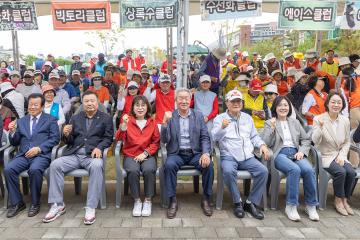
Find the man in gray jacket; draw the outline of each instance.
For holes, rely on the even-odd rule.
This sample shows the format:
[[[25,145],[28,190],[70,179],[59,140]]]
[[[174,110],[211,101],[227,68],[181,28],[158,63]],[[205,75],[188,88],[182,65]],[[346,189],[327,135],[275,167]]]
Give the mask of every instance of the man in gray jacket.
[[[180,89],[176,91],[176,99],[177,109],[173,113],[169,112],[165,112],[162,126],[161,127],[161,141],[166,144],[167,150],[167,158],[164,166],[166,194],[171,199],[167,213],[167,218],[175,218],[177,210],[176,190],[177,180],[177,173],[181,166],[186,165],[192,165],[202,173],[203,197],[201,204],[203,211],[206,216],[211,216],[213,212],[210,201],[212,193],[212,186],[214,174],[213,164],[210,158],[211,146],[210,139],[203,115],[199,112],[190,109],[191,93],[189,89]]]

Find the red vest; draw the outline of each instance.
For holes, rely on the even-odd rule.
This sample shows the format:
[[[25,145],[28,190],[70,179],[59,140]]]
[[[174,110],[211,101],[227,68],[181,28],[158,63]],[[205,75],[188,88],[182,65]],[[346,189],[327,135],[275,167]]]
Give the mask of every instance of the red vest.
[[[159,89],[156,89],[156,100],[155,98],[156,113],[155,120],[157,124],[161,124],[163,120],[164,114],[166,111],[170,111],[173,112],[175,108],[175,91],[170,89],[169,93],[165,94]]]
[[[127,72],[129,68],[129,62],[128,58],[124,57],[121,61],[121,65],[126,69]],[[134,59],[131,58],[130,61],[130,65],[132,70],[135,70],[135,63]]]

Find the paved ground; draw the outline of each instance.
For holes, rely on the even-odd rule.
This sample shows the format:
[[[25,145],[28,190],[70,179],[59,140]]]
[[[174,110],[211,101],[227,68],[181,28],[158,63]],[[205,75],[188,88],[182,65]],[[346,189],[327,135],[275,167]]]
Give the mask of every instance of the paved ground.
[[[73,187],[71,183],[66,185],[65,196],[68,212],[53,223],[44,224],[40,221],[48,209],[46,204],[42,205],[41,213],[37,217],[30,219],[25,212],[13,219],[6,219],[4,209],[0,209],[0,240],[7,239],[56,239],[60,238],[73,239],[115,239],[119,238],[128,239],[132,238],[157,239],[208,239],[212,238],[223,239],[253,239],[258,238],[281,239],[299,238],[318,239],[360,239],[360,211],[356,210],[360,208],[360,190],[356,189],[352,202],[357,216],[341,217],[334,210],[331,204],[333,199],[332,190],[328,196],[328,210],[320,212],[320,222],[310,222],[304,213],[304,207],[301,206],[299,212],[302,218],[301,222],[295,223],[288,220],[282,211],[267,210],[265,220],[259,221],[248,216],[243,219],[238,219],[233,216],[229,193],[225,191],[224,206],[222,211],[215,210],[213,217],[205,217],[202,213],[200,206],[201,195],[192,193],[192,183],[179,184],[178,191],[179,209],[177,219],[169,220],[165,218],[165,210],[160,207],[158,195],[154,200],[153,213],[150,218],[135,218],[131,217],[132,201],[130,197],[126,195],[122,209],[115,209],[115,184],[110,182],[107,186],[108,194],[108,208],[104,210],[97,210],[97,222],[91,226],[83,225],[82,220],[84,212],[83,207],[86,196],[86,184],[84,184],[82,195],[75,196]],[[280,208],[284,209],[284,189],[280,196]],[[43,194],[43,202],[46,203],[47,190],[45,184]],[[27,202],[30,198],[24,197]],[[4,204],[1,199],[0,204]]]

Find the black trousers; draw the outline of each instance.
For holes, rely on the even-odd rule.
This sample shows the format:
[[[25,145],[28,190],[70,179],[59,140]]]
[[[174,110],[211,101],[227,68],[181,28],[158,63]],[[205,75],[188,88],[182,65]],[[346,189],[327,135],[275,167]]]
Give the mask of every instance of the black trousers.
[[[125,157],[124,164],[124,169],[126,170],[131,192],[132,198],[136,199],[140,198],[140,171],[143,175],[144,181],[144,189],[146,198],[150,198],[154,196],[154,186],[156,179],[156,159],[152,156],[140,163],[135,161],[130,157]]]
[[[334,193],[336,197],[343,198],[350,198],[351,192],[352,194],[352,189],[355,181],[356,173],[353,168],[351,164],[347,162],[345,162],[344,166],[341,166],[337,163],[335,161],[332,161],[329,167],[329,168],[324,169],[327,170],[333,177],[333,183]]]

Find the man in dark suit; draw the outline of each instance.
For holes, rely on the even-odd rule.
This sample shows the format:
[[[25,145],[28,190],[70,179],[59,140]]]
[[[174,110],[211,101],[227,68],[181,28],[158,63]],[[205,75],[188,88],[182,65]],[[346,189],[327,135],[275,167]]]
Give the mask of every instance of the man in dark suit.
[[[164,167],[166,194],[171,199],[167,213],[167,218],[175,218],[177,210],[176,190],[177,180],[177,171],[184,165],[191,165],[202,172],[203,198],[201,204],[203,211],[206,216],[211,216],[213,212],[210,201],[211,200],[213,179],[214,175],[213,164],[210,158],[211,146],[210,139],[203,115],[199,112],[189,109],[191,100],[191,92],[187,89],[179,89],[176,93],[176,99],[177,109],[172,113],[167,111],[164,115],[163,123],[161,127],[161,141],[166,144],[167,152],[167,158]]]
[[[26,207],[19,189],[19,174],[24,171],[28,170],[30,181],[31,201],[31,205],[28,212],[28,217],[36,216],[40,209],[40,197],[44,171],[50,166],[52,148],[59,143],[60,139],[59,129],[55,118],[43,112],[45,101],[44,97],[40,94],[31,94],[28,99],[28,110],[29,114],[22,118],[9,124],[9,129],[10,133],[9,138],[11,145],[15,146],[19,146],[19,151],[15,158],[5,167],[4,172],[7,189],[9,193],[10,207],[7,213],[8,218],[16,216],[21,211],[25,209]]]
[[[86,91],[82,96],[84,110],[70,119],[70,124],[65,126],[63,130],[63,140],[69,146],[64,150],[63,157],[54,160],[50,167],[50,184],[48,201],[52,206],[42,221],[46,223],[54,221],[56,218],[65,213],[66,209],[63,200],[64,174],[73,170],[80,168],[85,168],[89,173],[89,178],[87,199],[84,223],[88,225],[95,223],[95,209],[97,206],[101,195],[103,178],[103,163],[102,152],[112,144],[114,133],[112,119],[109,115],[98,110],[98,97],[93,91]]]

